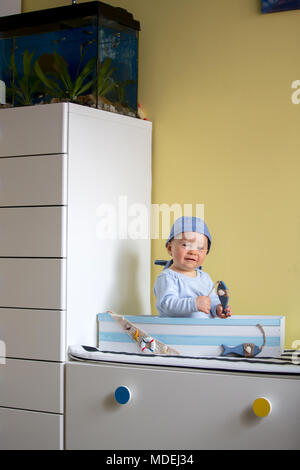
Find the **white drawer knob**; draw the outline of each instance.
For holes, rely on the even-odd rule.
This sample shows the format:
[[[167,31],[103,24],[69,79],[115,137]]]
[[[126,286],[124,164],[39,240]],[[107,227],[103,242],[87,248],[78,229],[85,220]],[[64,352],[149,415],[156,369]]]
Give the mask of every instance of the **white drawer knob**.
[[[115,398],[118,403],[123,405],[129,402],[131,398],[131,393],[128,387],[124,386],[119,386],[115,391]]]
[[[253,402],[252,407],[253,410],[256,416],[261,417],[261,418],[266,417],[270,414],[272,409],[272,405],[270,401],[267,398],[263,397],[259,397]]]

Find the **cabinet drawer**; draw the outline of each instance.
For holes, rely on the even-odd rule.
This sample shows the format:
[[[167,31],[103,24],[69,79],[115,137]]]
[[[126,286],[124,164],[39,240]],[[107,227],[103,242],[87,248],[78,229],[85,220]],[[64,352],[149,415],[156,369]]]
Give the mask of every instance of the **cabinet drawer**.
[[[63,364],[52,362],[35,361],[7,358],[5,364],[0,365],[0,406],[58,413],[63,413]]]
[[[30,359],[36,359],[48,361],[65,361],[65,311],[45,310],[16,309],[10,308],[8,309],[0,308],[0,340],[5,342],[6,356],[11,358]]]
[[[299,449],[300,413],[300,380],[292,378],[279,378],[267,376],[252,376],[196,371],[186,371],[163,368],[159,369],[69,362],[66,367],[66,449],[279,449]],[[259,397],[268,397],[273,407],[271,414],[265,418],[255,416],[251,407],[254,400]],[[119,405],[114,398],[114,391],[122,384],[130,389],[132,397],[126,405]]]
[[[28,411],[3,408],[0,408],[0,450],[63,450],[63,416],[59,415]]]
[[[68,108],[66,104],[55,104],[45,106],[41,105],[16,108],[0,109],[0,157],[10,156],[33,155],[48,154],[67,153],[67,112]]]
[[[43,205],[63,205],[67,203],[67,155],[48,155],[43,156],[35,156],[4,158],[0,158],[0,206],[20,206]]]
[[[0,258],[0,306],[5,307],[26,308],[65,309],[65,273],[66,261],[63,259],[37,259],[15,258]]]
[[[67,207],[25,207],[19,208],[13,207],[8,208],[0,208],[0,256],[7,257],[66,257],[66,221]]]

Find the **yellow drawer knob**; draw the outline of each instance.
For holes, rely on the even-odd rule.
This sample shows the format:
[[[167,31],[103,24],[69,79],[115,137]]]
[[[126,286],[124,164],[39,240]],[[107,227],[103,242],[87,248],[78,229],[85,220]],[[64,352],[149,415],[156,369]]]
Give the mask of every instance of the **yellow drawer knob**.
[[[252,408],[256,416],[261,417],[266,417],[269,415],[270,415],[272,408],[271,402],[266,398],[262,397],[258,398],[253,402]]]

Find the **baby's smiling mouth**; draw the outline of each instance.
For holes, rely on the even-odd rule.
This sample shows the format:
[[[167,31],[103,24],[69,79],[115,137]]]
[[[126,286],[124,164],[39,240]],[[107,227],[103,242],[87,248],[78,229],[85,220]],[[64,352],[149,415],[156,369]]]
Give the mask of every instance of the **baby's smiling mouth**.
[[[191,257],[185,257],[184,259],[187,261],[197,261],[195,258]]]

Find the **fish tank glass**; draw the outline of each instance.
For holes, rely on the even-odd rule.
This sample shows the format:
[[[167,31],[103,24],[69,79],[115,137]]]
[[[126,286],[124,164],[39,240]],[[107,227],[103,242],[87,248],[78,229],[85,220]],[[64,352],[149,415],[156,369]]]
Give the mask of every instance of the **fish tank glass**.
[[[0,106],[9,107],[68,101],[126,115],[137,116],[138,67],[138,44],[140,23],[134,19],[132,14],[121,8],[117,8],[98,1],[78,4],[74,3],[67,6],[9,16],[0,18],[0,77],[1,83]]]

